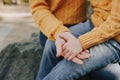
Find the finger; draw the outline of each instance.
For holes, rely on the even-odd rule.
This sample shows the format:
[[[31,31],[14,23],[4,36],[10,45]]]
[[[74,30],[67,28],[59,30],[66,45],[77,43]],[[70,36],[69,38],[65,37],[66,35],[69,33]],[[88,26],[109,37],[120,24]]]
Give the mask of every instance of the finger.
[[[90,54],[86,52],[81,52],[81,54],[85,56],[87,58],[91,57],[90,56]]]
[[[68,35],[61,33],[59,36],[65,40],[69,39],[68,38]]]
[[[66,49],[62,51],[62,55],[64,56],[70,51]]]
[[[60,46],[57,46],[57,53],[56,57],[60,57],[62,50]]]
[[[64,44],[62,48],[63,51],[66,50],[67,44]]]
[[[82,54],[78,54],[77,56],[78,58],[84,60],[82,59],[86,59],[86,57]],[[87,56],[87,58],[88,58],[88,57]]]
[[[77,54],[72,54],[68,59],[68,60],[72,60]]]
[[[89,50],[85,50],[85,52],[89,53]]]
[[[60,57],[62,52],[61,48],[60,47],[58,51],[57,49],[57,52],[56,57]]]
[[[75,58],[72,59],[72,61],[78,64],[83,64],[83,61],[75,57]]]
[[[73,54],[69,52],[63,57],[68,60],[68,58]]]
[[[61,56],[62,50],[62,43],[58,42],[59,43],[56,43],[57,55],[55,56],[60,57]]]

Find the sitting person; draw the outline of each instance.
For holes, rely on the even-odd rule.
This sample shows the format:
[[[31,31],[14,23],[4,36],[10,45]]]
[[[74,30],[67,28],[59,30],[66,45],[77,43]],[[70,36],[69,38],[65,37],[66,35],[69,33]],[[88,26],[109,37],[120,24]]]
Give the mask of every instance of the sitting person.
[[[111,64],[119,61],[120,53],[120,4],[119,6],[120,0],[90,0],[93,8],[94,12],[92,15],[91,20],[86,20],[86,0],[34,0],[30,0],[30,4],[32,11],[33,16],[38,24],[40,29],[42,32],[44,34],[48,37],[47,41],[41,41],[41,43],[45,44],[43,55],[41,62],[40,69],[38,73],[37,80],[72,80],[77,79],[93,71],[98,70],[105,67],[109,64]],[[43,40],[46,40],[46,36],[45,38],[42,37]]]

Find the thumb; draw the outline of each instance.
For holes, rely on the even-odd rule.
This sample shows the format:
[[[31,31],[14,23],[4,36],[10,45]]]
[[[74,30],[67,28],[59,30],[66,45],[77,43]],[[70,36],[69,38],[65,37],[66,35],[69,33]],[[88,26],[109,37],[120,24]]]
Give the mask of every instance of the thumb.
[[[56,57],[60,57],[62,52],[62,50],[61,46],[57,46],[57,53]]]
[[[72,34],[68,32],[64,32],[64,33],[59,34],[59,37],[65,40],[69,40],[68,39],[71,35]]]
[[[63,41],[61,42],[57,42],[56,44],[56,48],[57,52],[56,57],[60,57],[62,52],[62,45],[66,42]]]

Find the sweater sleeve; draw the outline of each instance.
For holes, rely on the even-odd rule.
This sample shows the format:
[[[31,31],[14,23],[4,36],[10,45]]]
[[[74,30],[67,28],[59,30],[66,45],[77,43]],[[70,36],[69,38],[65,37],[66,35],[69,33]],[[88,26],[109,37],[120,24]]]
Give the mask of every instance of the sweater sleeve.
[[[60,32],[64,32],[69,31],[69,29],[63,25],[62,21],[59,20],[53,15],[49,9],[49,7],[46,1],[47,0],[29,0],[29,2],[31,9],[32,14],[34,18],[40,29],[49,39],[54,40],[55,40],[56,35],[60,33]]]
[[[120,0],[113,0],[112,3],[111,14],[110,15],[105,22],[98,27],[94,28],[94,29],[87,33],[82,35],[83,36],[79,36],[79,39],[84,50],[85,49],[86,49],[101,43],[106,41],[110,39],[115,37],[116,36],[120,34],[120,7],[119,3],[120,5]]]

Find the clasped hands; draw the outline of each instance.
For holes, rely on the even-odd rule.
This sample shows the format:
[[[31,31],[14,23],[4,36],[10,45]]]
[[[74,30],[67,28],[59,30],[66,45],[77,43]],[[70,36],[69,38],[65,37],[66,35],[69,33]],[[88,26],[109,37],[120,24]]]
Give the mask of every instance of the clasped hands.
[[[56,39],[55,43],[57,52],[56,56],[59,57],[61,56],[68,60],[72,61],[78,64],[83,64],[84,63],[83,60],[89,58],[90,56],[89,51],[87,50],[83,50],[81,46],[80,41],[69,32],[62,32],[64,33],[60,33],[56,38]]]

